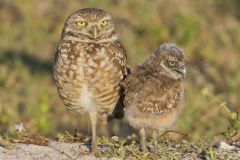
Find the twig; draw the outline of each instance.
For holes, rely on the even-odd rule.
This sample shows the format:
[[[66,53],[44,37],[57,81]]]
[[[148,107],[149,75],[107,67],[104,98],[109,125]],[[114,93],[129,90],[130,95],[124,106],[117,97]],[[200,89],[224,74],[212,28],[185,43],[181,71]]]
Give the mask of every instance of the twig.
[[[73,139],[75,139],[75,137],[69,133],[69,132],[65,130],[65,132],[68,137],[68,138]]]
[[[172,132],[175,133],[176,133],[183,136],[182,138],[184,138],[188,136],[188,133],[184,133],[177,131],[171,130],[169,130],[160,135],[160,137],[161,137],[167,134]]]

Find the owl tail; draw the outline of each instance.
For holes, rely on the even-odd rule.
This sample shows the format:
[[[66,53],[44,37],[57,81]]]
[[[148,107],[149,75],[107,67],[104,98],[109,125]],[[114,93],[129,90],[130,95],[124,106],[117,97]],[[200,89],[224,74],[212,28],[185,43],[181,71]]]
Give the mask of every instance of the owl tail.
[[[114,119],[120,119],[118,120],[123,119],[124,115],[124,105],[123,103],[125,95],[120,95],[120,97],[117,103],[115,108],[112,113],[108,118],[108,122]]]
[[[121,83],[120,81],[120,85],[121,87],[119,92],[120,94],[120,96],[116,105],[116,107],[115,107],[113,112],[112,113],[108,118],[108,122],[112,120],[113,119],[123,119],[124,115],[124,106],[125,108],[124,103],[125,93],[124,88],[124,84],[123,82],[124,80],[131,72],[129,67],[127,67],[126,70],[127,71],[126,76],[125,74]]]

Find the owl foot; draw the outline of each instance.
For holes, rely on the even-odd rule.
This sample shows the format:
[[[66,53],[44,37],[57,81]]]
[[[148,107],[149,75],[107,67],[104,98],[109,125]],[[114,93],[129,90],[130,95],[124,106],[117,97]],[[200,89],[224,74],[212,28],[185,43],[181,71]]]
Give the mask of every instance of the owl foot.
[[[100,156],[101,154],[101,153],[97,145],[93,145],[91,146],[90,155],[96,156]]]
[[[140,138],[141,148],[143,152],[147,152],[146,142],[145,129],[142,127],[139,132]]]

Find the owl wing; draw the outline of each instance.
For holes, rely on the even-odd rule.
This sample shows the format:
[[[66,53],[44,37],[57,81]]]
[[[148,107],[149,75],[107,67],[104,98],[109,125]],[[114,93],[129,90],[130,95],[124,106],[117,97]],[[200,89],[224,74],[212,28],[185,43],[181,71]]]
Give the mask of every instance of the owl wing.
[[[55,52],[54,63],[58,62],[57,61],[57,59],[59,55],[60,50],[59,47],[58,47]]]
[[[111,45],[110,49],[110,53],[115,56],[113,56],[113,60],[117,66],[121,70],[122,74],[122,80],[124,80],[130,72],[130,68],[127,62],[127,57],[126,52],[124,48],[119,41],[114,41],[113,45]],[[124,106],[123,101],[125,96],[124,93],[123,87],[121,87],[119,92],[120,96],[115,108],[111,116],[109,116],[109,120],[113,119],[114,118],[120,119],[124,117],[124,112],[123,110]]]
[[[58,47],[57,47],[55,52],[54,63],[56,63],[58,59],[61,55],[62,54],[67,54],[66,50],[69,49],[68,45],[65,44],[71,44],[71,42],[69,41],[65,42],[67,41],[61,41],[60,43],[59,41]],[[71,51],[72,53],[72,49],[71,47]]]
[[[183,94],[183,91],[182,86],[180,81],[176,81],[168,78],[165,76],[163,76],[159,79],[154,77],[147,80],[142,88],[138,93],[137,100],[135,100],[137,106],[140,111],[145,112],[159,114],[166,113],[171,111],[178,106],[180,100]]]
[[[57,68],[60,68],[62,66],[58,63],[57,62],[61,53],[60,46],[60,42],[55,52],[54,62],[53,69],[53,73],[54,79],[57,79],[56,75],[57,77],[56,73],[57,75]]]
[[[146,72],[142,70],[138,68],[125,78],[121,84],[124,90],[124,106],[127,107],[131,106],[131,105],[133,102],[136,94],[139,93],[144,86],[144,84],[146,80],[146,78],[144,78],[145,73]]]
[[[123,79],[130,73],[130,68],[127,62],[127,58],[125,49],[124,48],[119,41],[114,41],[112,45],[109,48],[109,50],[113,58],[113,60],[117,66],[122,72],[123,76],[122,80]]]

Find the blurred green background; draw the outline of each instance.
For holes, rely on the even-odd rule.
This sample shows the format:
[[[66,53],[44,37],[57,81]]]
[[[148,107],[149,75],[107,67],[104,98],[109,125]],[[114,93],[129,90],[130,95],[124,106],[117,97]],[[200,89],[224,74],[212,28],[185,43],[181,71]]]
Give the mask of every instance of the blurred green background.
[[[52,70],[55,49],[60,39],[62,28],[65,20],[70,13],[84,7],[95,7],[103,9],[109,12],[113,15],[119,38],[126,49],[128,54],[128,61],[132,67],[141,62],[162,43],[167,42],[175,43],[184,49],[188,68],[188,74],[185,83],[185,109],[178,120],[174,129],[188,132],[191,140],[196,140],[205,136],[210,139],[214,136],[226,131],[231,127],[237,112],[240,112],[240,28],[240,0],[206,0],[202,1],[182,0],[174,0],[168,1],[156,0],[62,0],[0,0],[0,120],[0,130],[2,134],[14,132],[16,123],[23,122],[27,131],[31,133],[40,133],[50,137],[66,130],[73,132],[76,128],[86,133],[90,133],[90,123],[84,117],[68,112],[60,100],[53,81]],[[124,121],[114,121],[111,125],[113,132],[127,136],[132,130]]]

